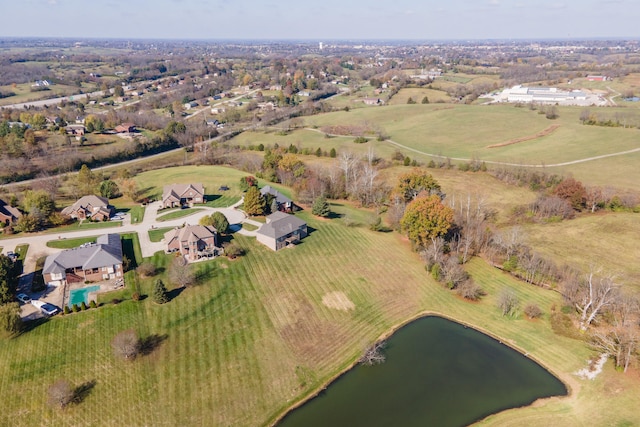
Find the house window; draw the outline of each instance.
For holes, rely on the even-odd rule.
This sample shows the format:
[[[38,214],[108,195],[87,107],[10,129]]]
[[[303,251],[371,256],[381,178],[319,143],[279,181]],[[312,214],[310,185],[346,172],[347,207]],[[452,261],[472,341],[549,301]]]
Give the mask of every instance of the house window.
[[[51,280],[53,281],[62,280],[63,278],[63,277],[62,273],[51,273]]]

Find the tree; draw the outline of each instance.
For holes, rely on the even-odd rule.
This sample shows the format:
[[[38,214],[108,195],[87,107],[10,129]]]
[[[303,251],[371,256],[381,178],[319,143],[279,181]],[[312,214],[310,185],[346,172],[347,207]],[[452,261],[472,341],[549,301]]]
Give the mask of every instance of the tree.
[[[421,195],[406,206],[405,212],[400,222],[402,230],[406,232],[410,240],[419,247],[427,247],[432,240],[438,237],[443,236],[448,232],[453,223],[453,213],[452,209],[443,205],[438,195],[424,196]]]
[[[135,202],[137,201],[140,194],[137,183],[134,179],[123,179],[120,186],[124,195],[128,197]]]
[[[28,190],[24,192],[23,205],[25,211],[31,213],[35,211],[40,215],[42,215],[46,218],[55,211],[55,203],[50,193],[43,190]]]
[[[517,296],[513,290],[505,288],[499,294],[497,303],[498,307],[501,311],[503,316],[510,315],[508,316],[513,316],[516,312],[519,305],[519,300]]]
[[[77,176],[76,179],[79,193],[85,195],[92,194],[97,183],[96,177],[91,170],[86,164],[82,164]]]
[[[114,88],[114,96],[116,97],[120,97],[124,96],[124,90],[122,86],[118,84]]]
[[[153,297],[153,301],[158,304],[163,304],[169,301],[168,293],[166,288],[162,280],[158,279],[154,284]]]
[[[417,195],[423,191],[433,194],[441,195],[441,188],[438,182],[425,170],[418,168],[411,169],[411,171],[401,175],[395,188],[393,193],[400,195],[407,203],[414,199]]]
[[[101,196],[110,199],[115,198],[121,195],[120,190],[118,186],[114,181],[110,180],[106,180],[101,182],[99,190]]]
[[[115,355],[126,360],[133,360],[139,354],[140,348],[140,341],[138,335],[132,328],[121,332],[116,335],[111,342],[111,345]]]
[[[335,148],[331,148],[329,155],[330,158],[335,158],[337,155]]]
[[[192,285],[196,283],[196,278],[194,273],[185,259],[181,256],[174,258],[169,266],[168,272],[168,276],[171,283],[180,287],[185,288]]]
[[[263,215],[265,210],[265,202],[264,198],[256,186],[251,186],[247,191],[244,197],[244,211],[250,216],[259,215]]]
[[[421,103],[424,104],[429,104],[429,101],[428,96],[424,96],[422,99]]]
[[[105,127],[104,123],[102,119],[94,115],[90,115],[85,118],[85,125],[86,131],[90,133],[94,131],[100,133],[104,131]]]
[[[587,191],[581,182],[569,177],[559,183],[554,190],[554,194],[570,202],[573,209],[580,211],[586,207]]]
[[[323,195],[315,199],[312,206],[312,214],[317,216],[324,217],[329,217],[331,213],[330,208],[325,196]]]
[[[386,357],[383,352],[383,350],[386,346],[386,341],[380,341],[367,348],[366,348],[362,356],[359,361],[362,364],[370,366],[383,363],[386,361]]]
[[[155,265],[151,262],[150,261],[146,261],[144,262],[138,266],[136,270],[138,274],[143,277],[151,277],[155,275],[157,270]]]
[[[0,331],[4,331],[10,334],[15,333],[19,331],[22,325],[20,314],[20,307],[18,303],[14,302],[8,302],[10,303],[0,304]]]
[[[242,191],[246,191],[250,188],[248,187],[257,186],[257,181],[255,177],[251,176],[245,176],[240,179],[240,187]]]
[[[225,234],[229,231],[230,224],[226,216],[221,212],[217,211],[211,215],[212,221],[212,225],[217,229],[218,233]]]
[[[16,265],[10,258],[3,254],[0,254],[0,305],[9,303],[14,301],[15,296],[18,284],[18,273]]]
[[[580,330],[586,330],[603,309],[609,307],[617,298],[617,286],[611,276],[597,277],[598,271],[592,268],[588,274],[583,278],[573,277],[569,277],[563,286],[563,295],[576,309],[580,315]]]
[[[48,401],[51,406],[56,407],[62,409],[73,401],[75,397],[75,391],[71,385],[67,380],[63,379],[59,379],[48,388]]]

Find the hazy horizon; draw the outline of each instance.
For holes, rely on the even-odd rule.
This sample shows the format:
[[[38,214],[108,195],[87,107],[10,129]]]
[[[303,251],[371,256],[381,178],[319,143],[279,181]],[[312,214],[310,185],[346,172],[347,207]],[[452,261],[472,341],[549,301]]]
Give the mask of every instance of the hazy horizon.
[[[450,0],[446,2],[431,0],[397,0],[393,4],[363,0],[344,2],[332,0],[311,4],[286,0],[265,3],[254,0],[140,0],[136,1],[110,0],[89,4],[81,0],[24,0],[3,5],[3,16],[15,18],[5,19],[0,30],[0,37],[134,39],[179,40],[364,40],[422,40],[445,41],[476,40],[562,40],[591,39],[634,39],[640,37],[637,22],[640,17],[640,3],[632,0],[545,0],[533,2],[529,0]]]

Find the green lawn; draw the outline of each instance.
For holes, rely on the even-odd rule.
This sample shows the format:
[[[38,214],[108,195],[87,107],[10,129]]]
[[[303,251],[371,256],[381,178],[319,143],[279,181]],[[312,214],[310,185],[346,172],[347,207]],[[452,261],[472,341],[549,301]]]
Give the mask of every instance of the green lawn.
[[[145,206],[135,205],[137,206],[132,206],[129,210],[129,212],[132,225],[133,224],[139,223],[143,220],[145,212],[146,207]]]
[[[162,228],[158,228],[150,230],[148,232],[151,242],[160,242],[164,236],[165,233],[173,229],[173,227],[166,227]]]
[[[87,243],[95,243],[97,238],[96,236],[92,237],[85,237],[70,239],[61,239],[48,241],[46,244],[48,247],[60,249],[68,249],[78,247],[82,244]]]
[[[15,253],[18,254],[18,258],[20,261],[24,261],[28,252],[29,244],[18,244],[15,249]]]
[[[198,208],[188,208],[186,209],[181,209],[173,211],[157,217],[156,219],[158,222],[162,222],[189,216],[203,210],[204,209]]]

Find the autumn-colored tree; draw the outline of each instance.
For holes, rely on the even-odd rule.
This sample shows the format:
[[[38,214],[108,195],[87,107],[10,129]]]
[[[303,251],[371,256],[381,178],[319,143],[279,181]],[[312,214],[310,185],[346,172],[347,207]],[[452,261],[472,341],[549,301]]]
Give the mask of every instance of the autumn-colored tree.
[[[407,203],[414,199],[417,195],[423,191],[425,191],[431,194],[441,194],[441,188],[438,182],[433,177],[433,176],[424,170],[419,168],[414,168],[409,172],[401,175],[395,188],[394,193],[399,195]]]
[[[560,182],[556,187],[554,191],[555,195],[568,201],[574,210],[580,211],[586,207],[587,191],[581,182],[569,177]]]
[[[427,195],[426,192],[421,194],[408,204],[400,223],[402,230],[406,232],[410,240],[415,244],[421,247],[425,247],[430,244],[431,240],[446,234],[452,226],[453,222],[454,213],[452,209],[443,205],[439,195]]]
[[[256,186],[251,186],[247,191],[244,198],[244,211],[250,216],[259,215],[263,215],[265,210],[265,202],[264,198]]]

